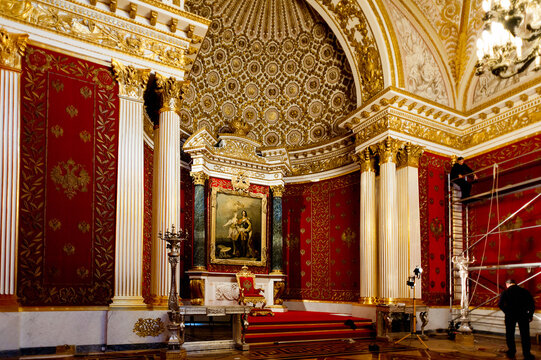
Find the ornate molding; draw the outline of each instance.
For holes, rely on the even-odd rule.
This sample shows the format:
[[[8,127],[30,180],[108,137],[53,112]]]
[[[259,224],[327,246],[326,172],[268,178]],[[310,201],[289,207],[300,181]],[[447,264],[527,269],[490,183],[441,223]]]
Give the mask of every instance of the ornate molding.
[[[131,97],[139,100],[143,100],[143,94],[149,78],[150,69],[138,69],[131,65],[126,66],[115,59],[112,59],[112,65],[115,78],[119,84],[119,92],[121,96]]]
[[[145,337],[150,336],[155,337],[165,332],[165,325],[160,318],[153,319],[149,318],[144,319],[140,317],[137,322],[136,322],[132,331],[140,337]]]
[[[0,11],[3,16],[34,27],[52,32],[61,36],[67,36],[86,43],[112,50],[147,61],[186,71],[190,69],[193,59],[188,56],[190,45],[195,39],[184,38],[158,30],[154,27],[138,23],[134,20],[124,18],[96,7],[70,1],[42,0],[3,0],[0,4]]]
[[[284,294],[285,290],[285,282],[283,281],[276,281],[275,280],[273,289],[274,301],[274,305],[282,305],[283,303],[282,295]]]
[[[273,197],[282,197],[283,195],[284,190],[285,190],[284,186],[280,185],[276,185],[278,186],[270,186],[270,188],[272,192]]]
[[[190,176],[192,177],[194,184],[195,185],[205,185],[206,180],[208,180],[208,175],[201,171],[197,172],[190,172]]]
[[[382,66],[379,54],[375,40],[362,9],[357,1],[340,1],[336,2],[332,0],[315,0],[319,4],[329,12],[333,14],[339,28],[349,43],[354,53],[354,58],[357,64],[357,72],[361,79],[360,83],[363,103],[374,96],[383,89],[384,82]]]
[[[361,168],[361,172],[372,171],[370,172],[375,172],[375,157],[373,151],[370,150],[370,148],[365,148],[361,153],[357,155]]]
[[[244,171],[239,171],[238,174],[232,176],[231,181],[234,190],[240,192],[249,192],[250,183],[250,179],[249,178]]]
[[[397,167],[406,167],[406,166],[418,168],[419,166],[419,160],[424,151],[424,147],[407,142],[402,149],[398,152],[397,158],[398,162],[397,163]]]
[[[182,95],[186,91],[189,84],[189,80],[178,80],[173,77],[166,78],[158,73],[156,73],[157,87],[157,91],[161,98],[161,105],[160,112],[173,111],[180,113],[180,103]]]
[[[21,60],[22,56],[24,56],[27,44],[28,36],[27,34],[13,34],[8,32],[4,29],[0,29],[0,67],[4,67],[6,68],[21,71]]]
[[[374,150],[379,156],[379,161],[380,165],[390,162],[397,163],[397,158],[398,152],[402,146],[403,142],[393,138],[387,137],[382,141],[376,144],[372,145]]]

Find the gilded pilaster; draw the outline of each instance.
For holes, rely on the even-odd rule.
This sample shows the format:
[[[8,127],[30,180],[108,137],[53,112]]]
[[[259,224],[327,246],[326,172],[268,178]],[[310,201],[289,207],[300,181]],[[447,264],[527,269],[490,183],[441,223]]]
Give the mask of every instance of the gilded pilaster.
[[[2,119],[2,130],[0,134],[0,151],[3,155],[0,161],[0,247],[3,251],[0,251],[0,307],[4,309],[17,308],[16,287],[16,262],[18,237],[19,191],[20,143],[20,80],[21,58],[25,52],[28,35],[17,35],[11,34],[0,28],[0,115]]]
[[[113,59],[112,65],[116,80],[119,84],[119,155],[116,226],[115,263],[115,282],[113,302],[110,306],[144,306],[142,294],[142,261],[143,245],[144,175],[143,146],[144,124],[143,93],[147,83],[150,70],[146,69],[137,69],[132,66],[126,66]]]
[[[379,247],[378,251],[379,257],[378,271],[379,279],[379,297],[386,299],[398,297],[398,283],[407,279],[400,279],[396,270],[399,258],[398,249],[398,222],[396,163],[398,150],[402,144],[400,141],[388,137],[374,147],[378,154],[380,166],[380,180],[378,216],[379,221],[378,228],[379,241],[378,242]]]
[[[282,222],[282,197],[284,190],[284,186],[271,186],[271,190],[273,195],[272,232],[271,263],[272,273],[277,274],[282,274],[283,266],[283,245]]]
[[[398,154],[398,169],[396,173],[397,179],[398,215],[398,226],[400,230],[398,237],[398,252],[399,256],[398,263],[398,288],[399,292],[398,297],[403,298],[407,298],[411,296],[411,290],[406,284],[407,277],[412,275],[413,269],[417,266],[421,266],[420,212],[419,207],[419,190],[418,173],[419,159],[423,152],[423,147],[407,142]],[[417,283],[415,289],[415,298],[421,298],[421,284]]]
[[[25,53],[27,45],[28,35],[26,34],[15,34],[7,32],[5,29],[0,29],[0,68],[2,68],[13,71],[21,71],[21,59]]]
[[[360,292],[361,302],[372,302],[366,299],[373,299],[378,296],[378,280],[376,275],[378,270],[377,241],[376,203],[375,168],[375,155],[368,147],[358,154],[358,160],[361,166],[360,183],[360,265]]]
[[[190,174],[194,183],[194,234],[193,257],[193,270],[206,270],[205,242],[206,238],[205,213],[205,185],[208,175],[201,171],[202,172],[193,172]]]
[[[160,74],[156,74],[157,82],[157,91],[160,96],[162,106],[160,110],[159,121],[159,130],[155,137],[155,146],[158,150],[154,165],[155,173],[154,196],[156,200],[153,211],[153,229],[164,232],[174,225],[179,227],[181,210],[180,201],[180,186],[181,181],[180,170],[180,120],[177,109],[181,99],[183,85],[187,82],[161,76]],[[166,252],[165,243],[158,238],[154,231],[152,251],[152,280],[151,291],[156,304],[163,305],[167,304],[171,275]],[[182,276],[176,276],[177,280]]]

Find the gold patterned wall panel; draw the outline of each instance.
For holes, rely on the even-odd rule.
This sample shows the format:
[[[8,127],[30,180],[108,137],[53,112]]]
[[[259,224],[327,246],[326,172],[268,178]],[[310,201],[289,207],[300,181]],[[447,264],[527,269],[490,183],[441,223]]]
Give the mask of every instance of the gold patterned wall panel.
[[[317,13],[301,0],[257,0],[251,1],[233,0],[190,0],[186,2],[186,10],[213,20],[208,33],[202,44],[200,53],[193,66],[190,76],[191,84],[185,96],[180,114],[183,126],[196,130],[206,126],[214,134],[231,131],[229,124],[234,119],[242,119],[253,126],[248,136],[259,141],[265,146],[285,146],[289,149],[314,145],[336,137],[345,132],[336,125],[339,119],[356,108],[357,102],[353,77],[345,55],[333,33]]]

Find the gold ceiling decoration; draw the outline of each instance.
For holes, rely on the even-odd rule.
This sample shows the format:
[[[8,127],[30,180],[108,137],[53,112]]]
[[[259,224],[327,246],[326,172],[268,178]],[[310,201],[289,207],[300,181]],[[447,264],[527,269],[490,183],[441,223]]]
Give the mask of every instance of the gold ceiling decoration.
[[[188,11],[211,19],[212,23],[190,74],[191,84],[184,98],[180,113],[182,125],[195,131],[204,127],[214,134],[234,131],[231,125],[233,121],[240,121],[252,127],[246,136],[258,141],[265,146],[284,146],[290,149],[319,144],[346,133],[337,126],[337,120],[355,109],[357,102],[353,77],[346,57],[335,36],[320,16],[302,0],[255,0],[251,1],[235,0],[187,0],[185,6]]]

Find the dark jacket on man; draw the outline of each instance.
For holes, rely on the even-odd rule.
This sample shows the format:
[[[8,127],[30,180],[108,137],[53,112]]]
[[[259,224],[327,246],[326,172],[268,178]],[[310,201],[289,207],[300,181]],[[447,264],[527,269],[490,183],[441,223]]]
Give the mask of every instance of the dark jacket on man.
[[[535,305],[534,300],[529,291],[515,284],[511,286],[503,292],[500,298],[499,305],[500,309],[504,312],[505,315],[515,319],[527,318],[528,320],[532,318],[535,310]]]

